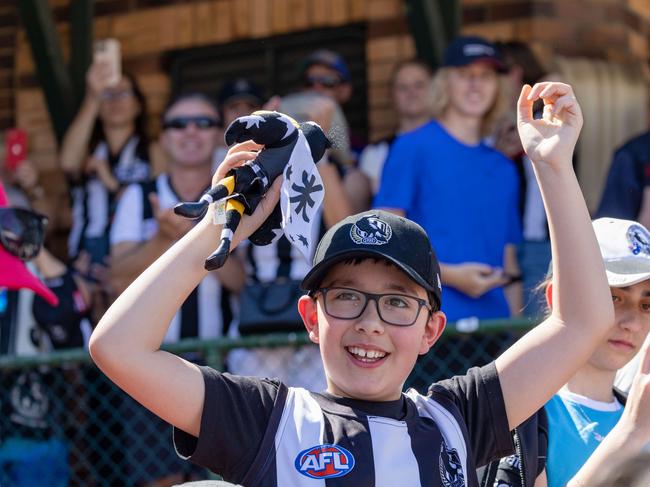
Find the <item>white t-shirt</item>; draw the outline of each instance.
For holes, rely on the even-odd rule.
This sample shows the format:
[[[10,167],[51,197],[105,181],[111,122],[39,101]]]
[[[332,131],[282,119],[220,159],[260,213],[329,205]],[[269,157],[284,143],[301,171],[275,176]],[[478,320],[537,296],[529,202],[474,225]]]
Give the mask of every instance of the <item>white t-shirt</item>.
[[[175,342],[181,338],[181,329],[184,311],[198,319],[198,337],[206,339],[222,336],[224,328],[224,314],[228,314],[223,307],[228,305],[219,281],[214,273],[209,273],[198,286],[197,309],[187,311],[185,305],[173,318],[164,340],[166,342]],[[157,230],[157,221],[153,218],[143,219],[143,201],[142,186],[137,183],[126,188],[118,204],[111,229],[110,238],[111,246],[124,242],[144,242],[152,238]],[[171,208],[180,201],[171,186],[167,174],[162,174],[156,178],[156,191],[161,209]]]

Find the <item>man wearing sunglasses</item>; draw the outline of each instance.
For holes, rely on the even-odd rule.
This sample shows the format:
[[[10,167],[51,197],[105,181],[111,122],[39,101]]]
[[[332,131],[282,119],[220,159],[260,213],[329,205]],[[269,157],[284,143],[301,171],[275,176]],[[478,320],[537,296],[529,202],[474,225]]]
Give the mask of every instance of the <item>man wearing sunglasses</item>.
[[[177,240],[193,227],[193,222],[173,214],[173,207],[180,201],[197,201],[211,184],[213,154],[221,137],[219,112],[215,103],[203,93],[188,93],[172,99],[163,113],[160,143],[169,160],[168,171],[149,183],[131,185],[124,192],[118,204],[111,230],[111,281],[117,293],[121,293],[132,281]],[[228,290],[238,292],[243,283],[243,270],[236,259],[229,259],[220,270],[208,274],[187,299],[173,319],[165,341],[171,343],[186,338],[216,338],[223,334],[231,319]],[[161,453],[151,465],[145,459],[145,467],[133,465],[130,479],[135,484],[161,480],[177,482],[188,467],[177,459],[172,448],[167,448],[167,432],[162,422],[129,401],[122,406],[130,424],[141,422],[147,425],[148,434],[127,452],[127,458],[150,458],[149,454],[140,450],[143,444],[157,444]]]
[[[338,53],[328,50],[322,49],[313,52],[304,59],[301,66],[302,76],[302,82],[305,89],[319,92],[333,98],[341,105],[345,104],[351,99],[352,91],[351,74],[345,61]]]

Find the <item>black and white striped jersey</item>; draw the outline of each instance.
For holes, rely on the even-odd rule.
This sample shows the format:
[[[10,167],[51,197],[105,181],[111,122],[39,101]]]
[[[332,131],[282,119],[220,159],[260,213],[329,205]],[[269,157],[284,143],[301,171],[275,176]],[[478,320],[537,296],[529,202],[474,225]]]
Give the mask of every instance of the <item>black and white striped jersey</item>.
[[[84,238],[99,238],[107,236],[115,205],[115,195],[110,193],[108,189],[97,176],[86,177],[71,188],[72,204],[72,226],[68,240],[68,252],[70,257],[75,258],[80,250],[84,249]],[[94,158],[106,160],[110,165],[113,175],[122,186],[146,180],[150,178],[151,168],[148,159],[147,148],[140,143],[139,137],[132,136],[117,155],[111,155],[106,142],[101,142],[92,154]]]
[[[207,339],[221,337],[227,328],[232,317],[229,293],[224,289],[214,272],[208,274],[186,300],[173,318],[164,339],[164,343],[173,343],[183,338],[197,337]],[[145,212],[144,203],[148,195],[143,195],[144,189],[141,184],[132,184],[125,189],[118,203],[110,233],[110,246],[125,242],[147,242],[157,233],[158,225],[150,210]],[[155,180],[155,189],[161,209],[169,209],[181,201],[173,188],[168,174],[162,173]]]
[[[407,487],[431,486],[454,487],[477,486],[476,467],[513,450],[500,384],[494,363],[484,367],[470,369],[466,375],[433,384],[425,397],[412,389],[395,401],[378,403],[338,397],[325,393],[314,393],[298,388],[288,388],[274,381],[222,374],[210,368],[203,368],[206,392],[199,439],[174,429],[174,441],[179,454],[222,475],[225,479],[245,486],[282,487],[340,486]]]

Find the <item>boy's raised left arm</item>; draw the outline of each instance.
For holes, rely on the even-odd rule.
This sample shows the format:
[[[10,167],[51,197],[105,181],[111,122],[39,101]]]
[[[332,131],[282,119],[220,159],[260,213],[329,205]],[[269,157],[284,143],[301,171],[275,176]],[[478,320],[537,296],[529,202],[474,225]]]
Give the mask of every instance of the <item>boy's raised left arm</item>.
[[[543,197],[548,219],[553,259],[552,314],[544,322],[532,330],[500,356],[496,362],[510,427],[514,428],[546,403],[588,359],[614,322],[612,301],[601,257],[587,208],[572,166],[572,155],[583,121],[581,110],[571,87],[563,83],[543,82],[531,87],[527,85],[523,87],[518,103],[518,127],[523,147],[533,164]],[[537,98],[544,101],[543,119],[533,119],[532,105]]]

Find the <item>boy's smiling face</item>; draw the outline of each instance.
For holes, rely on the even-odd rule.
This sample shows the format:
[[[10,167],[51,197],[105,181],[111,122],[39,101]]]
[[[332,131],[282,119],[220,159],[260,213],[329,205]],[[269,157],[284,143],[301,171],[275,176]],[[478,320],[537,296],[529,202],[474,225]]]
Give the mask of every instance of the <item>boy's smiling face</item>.
[[[375,301],[369,301],[363,313],[358,318],[349,320],[334,318],[326,313],[322,293],[318,293],[316,299],[304,297],[300,300],[299,308],[312,341],[319,344],[327,378],[329,392],[335,395],[364,400],[385,401],[399,399],[405,381],[412,369],[418,356],[427,352],[443,331],[446,319],[442,312],[436,312],[430,315],[427,309],[422,307],[415,323],[410,326],[398,326],[387,324],[380,319]],[[382,260],[365,259],[358,264],[340,263],[332,266],[320,287],[343,287],[376,294],[392,293],[408,295],[429,301],[427,292],[399,269]]]

